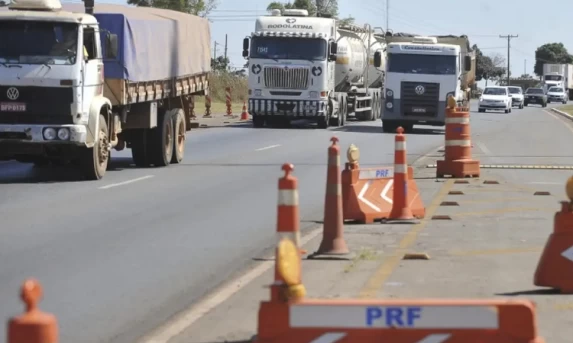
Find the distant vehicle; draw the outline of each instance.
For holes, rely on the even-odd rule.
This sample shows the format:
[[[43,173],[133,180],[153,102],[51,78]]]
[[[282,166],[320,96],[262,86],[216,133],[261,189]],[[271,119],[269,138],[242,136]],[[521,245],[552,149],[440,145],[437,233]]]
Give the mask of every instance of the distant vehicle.
[[[547,107],[547,96],[544,91],[543,88],[528,88],[525,93],[524,106],[528,106],[528,104],[538,104],[542,106],[543,107]]]
[[[568,92],[562,87],[551,87],[548,89],[547,96],[547,103],[556,102],[560,102],[564,104],[565,104],[569,101]]]
[[[479,105],[478,112],[486,112],[486,110],[504,110],[505,113],[510,113],[512,108],[512,99],[509,92],[508,87],[496,86],[486,87],[482,95],[479,100]]]
[[[512,99],[512,106],[518,106],[519,109],[523,109],[524,105],[524,97],[523,92],[521,87],[513,86],[509,86],[506,88],[508,88],[510,95]]]
[[[569,98],[573,97],[573,64],[543,64],[543,77],[542,88],[546,91],[552,87],[563,87],[568,94]]]

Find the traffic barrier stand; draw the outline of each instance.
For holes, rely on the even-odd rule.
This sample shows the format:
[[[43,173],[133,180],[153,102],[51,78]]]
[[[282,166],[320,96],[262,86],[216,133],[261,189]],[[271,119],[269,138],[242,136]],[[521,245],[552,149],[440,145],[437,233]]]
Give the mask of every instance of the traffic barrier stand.
[[[231,89],[230,87],[226,87],[225,89],[226,93],[226,115],[224,116],[228,117],[232,116],[232,102]]]
[[[249,114],[247,110],[246,102],[244,101],[242,109],[242,111],[241,115],[240,120],[243,121],[249,120]]]
[[[402,127],[398,127],[395,139],[395,147],[394,168],[392,198],[392,208],[388,217],[387,223],[410,223],[415,220],[425,217],[425,209],[416,183],[414,179],[409,177],[410,175],[407,164],[407,157],[406,138]]]
[[[204,118],[211,118],[211,97],[208,95],[206,95],[205,98],[205,113],[203,117]]]
[[[390,214],[393,202],[394,166],[382,166],[374,168],[360,168],[359,163],[360,154],[359,149],[355,145],[351,144],[347,151],[347,162],[341,175],[343,203],[343,219],[352,221],[363,224],[370,224],[377,220],[387,219]],[[409,180],[413,179],[413,169],[409,166],[408,171]]]
[[[31,279],[26,281],[22,284],[20,297],[26,306],[26,310],[24,314],[11,318],[8,323],[7,330],[7,343],[57,343],[59,339],[58,325],[57,320],[54,315],[42,312],[37,306],[42,297],[42,288],[38,281]]]
[[[471,152],[472,145],[470,131],[470,116],[468,108],[456,108],[456,101],[451,95],[448,99],[448,107],[446,108],[445,147],[445,155],[444,160],[437,161],[436,170],[436,177],[441,178],[448,175],[454,178],[476,177],[480,177],[480,161],[472,159]]]
[[[555,213],[553,233],[549,237],[535,272],[534,279],[535,286],[548,287],[557,289],[566,294],[573,294],[573,177],[569,177],[566,186],[567,195],[570,201],[561,202],[561,210]]]
[[[332,144],[328,149],[328,160],[326,188],[323,227],[323,237],[320,245],[318,249],[311,257],[323,255],[331,255],[336,256],[349,254],[349,250],[343,236],[344,226],[342,202],[341,174],[340,171],[340,151],[337,137],[331,137]]]
[[[258,327],[254,342],[261,343],[375,343],[384,342],[407,343],[475,343],[479,342],[498,343],[542,343],[546,342],[538,334],[535,304],[528,300],[419,299],[413,300],[353,299],[305,299],[306,292],[301,275],[302,264],[293,242],[287,239],[282,239],[277,248],[277,269],[282,278],[280,289],[282,296],[280,301],[261,301],[258,314]]]

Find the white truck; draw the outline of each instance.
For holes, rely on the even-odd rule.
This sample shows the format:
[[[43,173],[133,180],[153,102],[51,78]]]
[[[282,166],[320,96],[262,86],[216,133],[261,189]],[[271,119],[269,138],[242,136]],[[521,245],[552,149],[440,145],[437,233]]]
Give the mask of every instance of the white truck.
[[[556,86],[561,87],[567,90],[570,99],[573,98],[573,64],[543,64],[543,87],[546,93],[550,87]]]
[[[316,122],[321,129],[329,126],[344,126],[347,117],[354,117],[359,120],[366,121],[380,119],[385,62],[385,44],[384,33],[375,33],[368,24],[364,28],[353,26],[339,26],[334,18],[308,17],[307,10],[274,10],[271,15],[259,17],[256,21],[255,31],[243,41],[243,55],[249,62],[249,111],[253,118],[253,126],[259,128],[265,126],[287,126],[291,120],[304,119]]]
[[[464,36],[435,36],[429,37],[404,34],[386,35],[387,44],[387,57],[385,87],[385,100],[383,108],[382,122],[383,132],[395,132],[398,126],[402,126],[405,131],[411,131],[415,124],[435,126],[445,126],[445,110],[448,97],[452,94],[460,105],[469,102],[472,87],[475,82],[475,53],[470,49],[468,37]]]
[[[210,71],[210,26],[206,19],[173,11],[150,8],[135,8],[122,5],[98,4],[94,11],[93,0],[84,0],[85,8],[79,4],[61,4],[59,0],[13,0],[8,8],[0,7],[0,126],[0,160],[12,160],[39,165],[50,164],[69,164],[80,169],[87,179],[98,180],[104,176],[109,162],[111,149],[121,150],[129,146],[136,166],[164,166],[182,161],[185,147],[185,134],[190,128],[190,111],[193,95],[205,94],[208,90],[208,78]]]

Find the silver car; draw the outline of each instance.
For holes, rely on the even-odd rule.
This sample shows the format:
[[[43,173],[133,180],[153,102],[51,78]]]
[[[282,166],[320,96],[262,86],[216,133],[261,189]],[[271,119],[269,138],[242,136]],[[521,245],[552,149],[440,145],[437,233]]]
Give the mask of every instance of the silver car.
[[[547,94],[547,103],[556,102],[560,102],[564,104],[565,104],[569,101],[568,93],[564,88],[557,86],[553,86],[548,89]]]

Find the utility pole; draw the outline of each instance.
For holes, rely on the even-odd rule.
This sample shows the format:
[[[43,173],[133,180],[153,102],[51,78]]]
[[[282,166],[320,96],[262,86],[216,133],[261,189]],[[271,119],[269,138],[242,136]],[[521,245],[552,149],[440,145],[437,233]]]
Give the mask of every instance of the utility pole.
[[[225,34],[225,38],[224,53],[224,57],[226,61],[227,58],[227,54],[228,40],[228,36],[229,35]]]
[[[389,28],[389,4],[390,0],[386,0],[386,32],[388,32]]]
[[[507,39],[507,86],[511,85],[510,84],[510,43],[512,38],[518,38],[518,35],[511,35],[509,34],[505,36],[501,35],[498,37],[502,38]]]
[[[528,74],[527,73],[527,61],[528,60],[524,59],[524,75]]]
[[[217,45],[219,45],[219,43],[215,41],[214,44],[214,49],[213,58],[216,59],[217,57]]]

